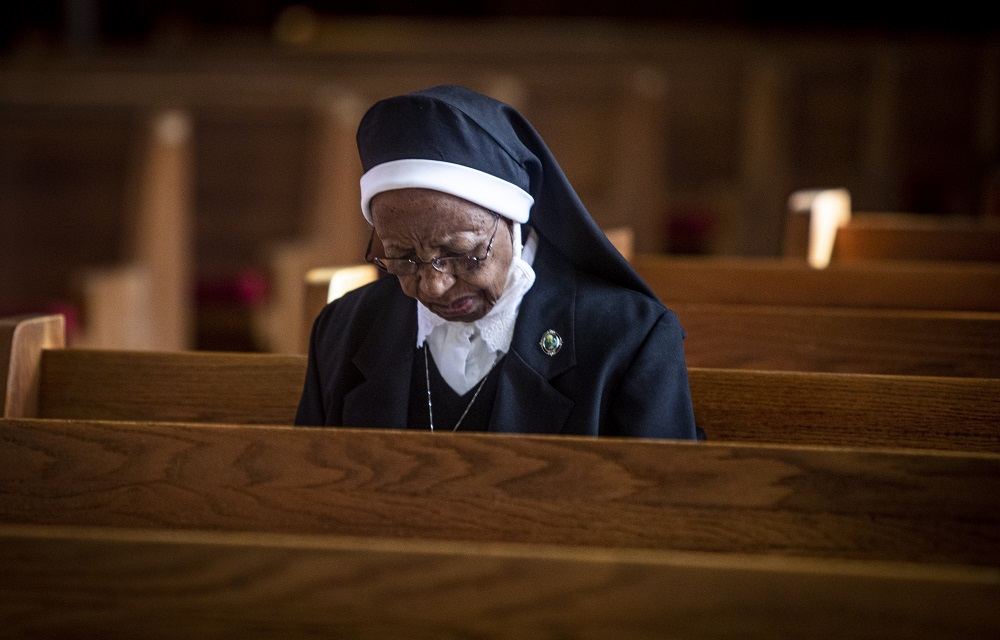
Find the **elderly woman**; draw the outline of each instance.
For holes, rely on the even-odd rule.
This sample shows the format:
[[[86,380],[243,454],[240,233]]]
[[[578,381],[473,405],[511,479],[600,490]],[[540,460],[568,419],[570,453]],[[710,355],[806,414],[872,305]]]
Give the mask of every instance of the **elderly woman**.
[[[361,208],[373,231],[366,258],[389,275],[326,306],[317,319],[311,334],[307,375],[296,424],[465,431],[624,436],[694,439],[696,434],[682,342],[683,332],[674,313],[664,307],[597,227],[543,141],[527,121],[511,107],[461,87],[442,86],[377,102],[362,119],[357,138],[363,167]]]

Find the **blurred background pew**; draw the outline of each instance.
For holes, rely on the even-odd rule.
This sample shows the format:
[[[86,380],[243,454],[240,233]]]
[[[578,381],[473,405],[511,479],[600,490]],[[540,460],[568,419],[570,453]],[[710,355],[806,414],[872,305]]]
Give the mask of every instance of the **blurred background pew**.
[[[0,127],[5,165],[13,170],[1,172],[0,204],[5,218],[4,233],[0,234],[0,306],[7,314],[47,307],[63,310],[70,319],[69,340],[78,346],[161,349],[181,349],[193,346],[191,283],[193,213],[191,209],[191,121],[186,111],[127,102],[81,103],[69,92],[60,99],[43,104],[0,101]]]
[[[823,269],[831,263],[888,260],[916,260],[994,262],[1000,261],[1000,217],[967,215],[936,215],[932,213],[912,213],[853,211],[850,191],[843,189],[799,190],[790,194],[784,239],[783,256],[795,258],[805,257],[810,266]]]
[[[656,254],[640,254],[635,257],[634,266],[664,303],[709,303],[911,310],[968,311],[1000,312],[1000,266],[994,263],[883,260],[879,261],[838,263],[824,269],[814,269],[802,261],[784,258],[747,258],[716,256],[685,257]]]

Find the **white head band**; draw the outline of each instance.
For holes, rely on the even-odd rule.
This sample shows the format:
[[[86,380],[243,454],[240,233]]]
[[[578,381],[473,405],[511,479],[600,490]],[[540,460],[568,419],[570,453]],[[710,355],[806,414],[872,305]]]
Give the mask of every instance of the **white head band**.
[[[375,195],[384,191],[408,188],[423,188],[436,190],[456,196],[477,204],[517,223],[527,223],[534,198],[518,186],[490,174],[465,166],[442,161],[419,159],[404,159],[384,163],[374,166],[362,176],[360,181],[362,210],[367,222],[372,223],[370,202]]]

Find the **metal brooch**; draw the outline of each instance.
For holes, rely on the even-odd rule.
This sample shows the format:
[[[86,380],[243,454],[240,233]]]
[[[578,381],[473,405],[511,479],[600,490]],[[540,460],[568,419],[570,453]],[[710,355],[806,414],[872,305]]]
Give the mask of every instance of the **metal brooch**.
[[[545,332],[539,342],[539,345],[544,353],[550,356],[554,356],[561,348],[563,344],[563,341],[560,335],[556,332],[550,329]]]

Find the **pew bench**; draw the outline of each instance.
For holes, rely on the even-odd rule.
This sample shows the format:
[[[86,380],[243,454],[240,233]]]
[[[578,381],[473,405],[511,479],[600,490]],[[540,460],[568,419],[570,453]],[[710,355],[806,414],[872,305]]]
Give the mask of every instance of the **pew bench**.
[[[58,315],[0,322],[0,339],[6,335],[11,347],[0,375],[6,375],[4,416],[64,419],[136,420],[262,424],[292,424],[306,369],[306,356],[250,353],[198,352],[156,352],[62,349],[50,324],[60,321]],[[883,446],[1000,452],[1000,379],[688,368],[696,420],[712,440],[806,444]]]
[[[0,278],[0,301],[23,310],[50,308],[55,300],[77,309],[81,318],[80,329],[67,337],[72,345],[102,348],[184,349],[192,346],[193,304],[191,297],[194,214],[191,205],[191,114],[186,110],[124,100],[97,104],[76,102],[70,97],[51,102],[18,101],[8,94],[9,84],[0,80],[0,146],[4,151],[4,171],[0,173],[0,208],[5,216],[0,240],[0,271],[9,277]]]
[[[833,247],[832,261],[839,262],[888,259],[905,260],[939,260],[991,262],[1000,262],[1000,222],[994,219],[921,214],[856,212],[849,223],[838,229]]]
[[[989,217],[963,216],[919,213],[852,211],[850,191],[842,189],[804,190],[793,192],[788,201],[783,252],[785,257],[805,257],[811,266],[822,268],[834,262],[893,260],[918,260],[1000,262],[1000,221]]]
[[[670,305],[687,333],[684,346],[688,367],[886,374],[1000,378],[1000,312],[920,311],[823,307],[782,307],[762,305],[682,302]]]
[[[3,523],[337,535],[741,553],[1000,567],[1000,454],[601,438],[443,434],[406,430],[304,428],[252,425],[25,419],[0,420],[0,519]]]
[[[802,261],[791,259],[713,257],[677,257],[639,252],[632,264],[661,300],[669,307],[678,303],[712,303],[786,306],[989,312],[1000,311],[1000,264],[990,263],[919,261],[887,261],[831,264],[827,269],[813,269]]]
[[[829,561],[718,554],[608,550],[569,547],[183,531],[161,531],[0,525],[0,561],[6,574],[0,589],[0,616],[10,637],[141,637],[150,639],[269,638],[430,638],[453,637],[526,638],[707,638],[848,637],[993,638],[1000,624],[1000,574],[993,568],[923,566],[906,563]]]

